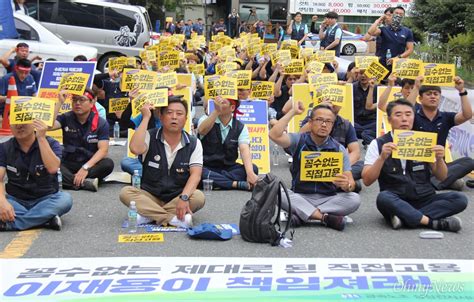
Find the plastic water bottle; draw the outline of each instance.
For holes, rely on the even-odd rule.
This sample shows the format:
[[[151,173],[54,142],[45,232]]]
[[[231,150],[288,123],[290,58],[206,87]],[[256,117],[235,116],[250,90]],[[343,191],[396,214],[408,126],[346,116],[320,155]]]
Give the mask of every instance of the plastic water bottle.
[[[279,149],[277,144],[274,144],[272,150],[272,161],[274,166],[280,165],[279,164]]]
[[[387,61],[392,58],[391,50],[389,49],[387,49],[386,57],[386,61]]]
[[[62,183],[63,179],[62,178],[62,174],[60,168],[58,168],[57,174],[57,178],[59,186],[59,189],[62,189]]]
[[[134,170],[134,172],[132,178],[132,186],[139,189],[141,188],[141,178],[138,170]]]
[[[120,127],[118,122],[116,121],[114,125],[113,135],[114,139],[119,139],[120,135]]]
[[[135,201],[131,201],[128,213],[128,232],[131,233],[136,233],[137,231],[137,212],[136,205]]]

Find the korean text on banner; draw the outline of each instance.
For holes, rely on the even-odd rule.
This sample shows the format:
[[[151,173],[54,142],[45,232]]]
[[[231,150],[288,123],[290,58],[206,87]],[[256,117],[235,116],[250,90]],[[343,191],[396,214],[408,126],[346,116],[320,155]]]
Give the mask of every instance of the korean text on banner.
[[[317,88],[315,92],[314,97],[316,100],[315,104],[318,104],[326,100],[330,102],[335,105],[342,106],[340,107],[344,106],[347,86],[343,85],[323,85],[318,88]]]
[[[36,119],[43,121],[47,126],[52,127],[54,122],[54,115],[55,101],[50,99],[46,99],[33,97],[16,96],[11,98],[10,117],[10,125],[19,124],[30,124]]]
[[[205,78],[204,84],[205,86],[205,96],[208,100],[213,99],[217,96],[221,96],[223,98],[238,99],[237,86],[237,79],[230,78],[225,76],[209,76]]]
[[[335,180],[336,175],[343,172],[343,152],[323,152],[305,151],[301,151],[300,174],[300,180],[303,181],[328,182]]]
[[[158,75],[156,72],[143,70],[133,69],[124,69],[121,82],[121,92],[127,92],[137,88],[140,90],[152,90],[156,88],[158,80]]]
[[[428,63],[424,63],[424,76],[423,85],[427,85],[447,87],[454,87],[455,68],[454,64],[446,64]]]
[[[62,74],[61,80],[59,85],[58,87],[58,91],[60,91],[64,90],[71,94],[79,95],[83,95],[89,81],[89,79],[90,75],[86,73],[64,73],[66,74]]]
[[[252,99],[268,100],[274,93],[274,82],[266,81],[252,81],[251,96]]]
[[[378,62],[379,60],[380,59],[376,56],[356,56],[355,59],[355,67],[359,68],[360,69],[367,69],[372,62]]]
[[[408,59],[404,58],[404,59],[395,58],[393,61],[393,68],[392,73],[395,73],[398,78],[416,79],[419,76],[424,74],[424,69],[423,62],[420,60],[412,59]]]
[[[365,75],[370,79],[374,79],[377,85],[381,81],[388,75],[389,71],[389,70],[384,67],[383,65],[378,62],[372,62],[369,66],[365,71]]]
[[[124,111],[130,102],[130,99],[127,97],[123,98],[110,98],[109,101],[109,112],[117,112]]]
[[[139,113],[145,102],[149,103],[155,107],[160,107],[167,106],[168,102],[168,89],[162,88],[163,89],[149,90],[142,91],[136,98],[132,100],[132,117],[136,117]]]
[[[436,144],[437,140],[437,133],[425,132],[421,131],[401,130],[394,130],[394,135],[393,142],[397,145],[397,149],[393,152],[392,157],[395,158],[409,160],[414,160],[422,162],[435,162],[435,155],[432,149]]]
[[[231,78],[237,79],[237,83],[238,89],[251,89],[251,83],[252,71],[250,70],[234,70],[225,73],[225,76],[227,76]]]

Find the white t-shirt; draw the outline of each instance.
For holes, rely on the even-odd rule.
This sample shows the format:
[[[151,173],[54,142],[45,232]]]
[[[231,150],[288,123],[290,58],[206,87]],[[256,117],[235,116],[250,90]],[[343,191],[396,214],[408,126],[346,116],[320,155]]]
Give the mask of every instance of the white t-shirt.
[[[373,140],[372,140],[367,150],[365,158],[364,165],[373,165],[380,155],[378,148],[377,140],[375,139]],[[401,159],[401,164],[403,171],[405,171],[406,165],[406,160]]]

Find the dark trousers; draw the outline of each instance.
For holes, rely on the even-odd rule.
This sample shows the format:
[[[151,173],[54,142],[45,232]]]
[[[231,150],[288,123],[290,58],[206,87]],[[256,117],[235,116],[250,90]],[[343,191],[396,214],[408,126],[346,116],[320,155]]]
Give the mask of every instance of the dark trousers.
[[[461,179],[469,173],[474,170],[474,159],[467,157],[462,157],[452,162],[447,164],[448,170],[448,175],[445,180],[441,182],[433,176],[431,180],[432,185],[438,190],[443,190],[449,188],[457,179]]]
[[[407,227],[416,227],[420,225],[420,222],[423,215],[435,220],[451,216],[463,211],[467,206],[468,200],[465,194],[457,192],[451,192],[436,194],[421,202],[417,203],[411,203],[402,199],[396,194],[389,191],[383,191],[378,194],[376,204],[379,211],[385,218],[389,222],[392,215],[395,215],[401,219]]]
[[[365,122],[362,124],[355,122],[354,125],[355,130],[358,138],[363,140],[363,144],[365,145],[369,145],[372,140],[375,139],[376,135],[376,121],[371,121],[369,122]]]
[[[203,167],[202,174],[202,179],[213,179],[213,186],[218,188],[225,189],[232,189],[232,183],[235,181],[246,181],[247,177],[245,167],[241,164],[237,163],[225,169],[219,168]],[[254,173],[258,175],[258,167],[255,165],[253,165],[253,169]]]
[[[363,160],[359,160],[351,166],[351,170],[354,180],[359,180],[363,177],[361,176],[364,165],[364,161]]]
[[[77,162],[63,161],[60,168],[62,173],[63,181],[63,188],[69,189],[74,187],[73,182],[76,173],[81,168],[83,164]],[[113,161],[109,158],[105,158],[100,160],[97,164],[90,168],[88,173],[87,178],[99,178],[100,181],[113,171],[114,165]]]

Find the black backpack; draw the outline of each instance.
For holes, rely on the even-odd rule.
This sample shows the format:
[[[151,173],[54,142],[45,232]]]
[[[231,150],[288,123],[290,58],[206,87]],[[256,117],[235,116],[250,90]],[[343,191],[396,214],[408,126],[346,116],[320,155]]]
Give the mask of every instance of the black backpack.
[[[251,199],[245,205],[241,212],[239,225],[241,236],[245,241],[261,243],[269,243],[273,246],[277,246],[282,238],[284,238],[286,233],[290,227],[292,214],[291,211],[291,204],[286,186],[277,176],[269,173],[262,179],[258,181],[253,190]],[[288,220],[283,232],[281,232],[280,218],[281,208],[281,192],[280,187],[285,192],[289,206]],[[292,231],[291,238],[294,236]],[[275,217],[273,221],[271,219]]]

